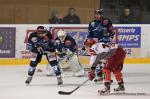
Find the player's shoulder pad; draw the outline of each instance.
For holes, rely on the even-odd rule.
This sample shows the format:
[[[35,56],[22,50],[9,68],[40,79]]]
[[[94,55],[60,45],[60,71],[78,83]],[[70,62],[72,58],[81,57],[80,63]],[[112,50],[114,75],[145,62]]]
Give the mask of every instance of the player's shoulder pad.
[[[75,39],[72,37],[68,35],[67,36],[65,40],[67,41],[68,40],[72,42],[73,44],[76,43]]]
[[[36,37],[37,36],[37,32],[33,32],[28,35],[31,37]]]
[[[36,35],[37,33],[37,32],[33,32],[29,34]]]
[[[56,40],[60,40],[57,36],[55,39],[56,42]]]
[[[50,31],[48,31],[46,35],[51,39],[52,39],[52,35]]]
[[[88,24],[93,27],[95,25],[96,21],[97,20],[93,20]]]
[[[66,37],[67,40],[72,40],[74,38],[68,35]]]
[[[107,18],[104,18],[103,21],[104,26],[105,25],[112,24],[111,20]]]

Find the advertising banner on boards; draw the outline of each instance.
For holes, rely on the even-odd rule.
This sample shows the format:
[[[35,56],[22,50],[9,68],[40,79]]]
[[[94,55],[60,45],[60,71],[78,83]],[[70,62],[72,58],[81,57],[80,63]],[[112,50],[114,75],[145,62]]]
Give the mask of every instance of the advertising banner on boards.
[[[117,33],[118,43],[125,48],[126,51],[129,56],[131,55],[136,56],[138,56],[140,54],[141,42],[141,27],[134,27],[136,26],[132,27],[134,26],[130,27],[125,27],[121,26],[123,27],[115,27]],[[59,29],[62,29],[66,31],[68,35],[72,36],[76,41],[79,49],[82,48],[83,44],[83,43],[85,40],[87,36],[88,32],[87,28],[83,27],[78,28],[76,27],[50,27],[50,31],[51,31],[55,39],[56,34]]]
[[[16,28],[10,27],[1,27],[0,30],[0,58],[15,58],[15,45],[16,35],[15,37],[16,33]]]

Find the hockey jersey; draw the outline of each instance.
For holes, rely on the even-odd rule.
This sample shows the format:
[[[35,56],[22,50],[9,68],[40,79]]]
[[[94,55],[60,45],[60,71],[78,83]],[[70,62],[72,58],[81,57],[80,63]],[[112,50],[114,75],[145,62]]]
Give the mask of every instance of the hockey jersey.
[[[90,51],[88,51],[90,55],[96,55],[103,52],[107,52],[111,49],[114,48],[109,45],[101,42],[100,42],[95,44],[88,50]]]
[[[113,28],[111,21],[108,19],[103,18],[100,20],[95,20],[91,22],[90,23],[88,29],[88,31],[89,35],[88,33],[87,38],[93,38],[97,41],[100,42],[104,42],[105,43],[110,42],[114,35]]]
[[[70,51],[75,52],[77,51],[77,45],[74,39],[71,37],[67,35],[65,38],[65,40],[63,42],[57,37],[54,42],[55,49],[56,49],[60,52],[61,52],[65,51],[69,49]]]
[[[45,36],[41,37],[37,35],[37,32],[34,32],[30,34],[27,45],[27,49],[33,52],[37,52],[37,48],[40,47],[45,51],[53,51],[51,52],[56,51],[54,49],[54,45],[52,39],[52,37],[49,31]]]

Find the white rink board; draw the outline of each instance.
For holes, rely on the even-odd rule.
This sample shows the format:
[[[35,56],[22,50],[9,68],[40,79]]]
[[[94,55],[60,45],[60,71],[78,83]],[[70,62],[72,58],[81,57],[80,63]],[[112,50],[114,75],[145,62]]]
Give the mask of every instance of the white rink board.
[[[48,31],[49,29],[49,27],[79,27],[77,28],[82,27],[87,28],[88,26],[88,24],[74,25],[56,25],[40,24],[8,24],[10,25],[6,24],[0,24],[0,27],[16,27],[16,58],[21,58],[22,54],[21,56],[21,51],[24,51],[26,48],[24,41],[26,36],[27,30],[34,30],[38,27],[36,26],[42,25],[46,27],[47,27]],[[139,56],[136,57],[140,58],[149,58],[150,56],[150,32],[149,34],[150,30],[150,25],[141,24],[137,25],[128,25],[114,24],[114,26],[123,27],[130,27],[134,26],[141,27],[141,46]]]

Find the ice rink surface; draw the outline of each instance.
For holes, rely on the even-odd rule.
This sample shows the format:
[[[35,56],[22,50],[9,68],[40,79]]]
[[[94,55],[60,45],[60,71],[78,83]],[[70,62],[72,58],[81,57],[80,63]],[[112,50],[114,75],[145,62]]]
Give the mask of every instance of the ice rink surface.
[[[149,94],[150,92],[150,64],[143,65],[145,64],[132,65],[126,64],[124,67],[123,72],[126,91],[126,92],[131,94],[120,96],[116,95],[104,96],[100,96],[97,92],[97,90],[105,88],[104,87],[104,85],[99,83],[100,84],[94,84],[96,83],[90,81],[73,93],[74,94],[68,95],[59,95],[58,92],[59,90],[66,91],[70,91],[75,88],[78,84],[80,84],[88,78],[86,77],[79,77],[81,78],[73,77],[69,76],[70,72],[65,72],[65,76],[66,75],[63,79],[65,85],[61,86],[61,87],[57,85],[56,77],[49,77],[45,76],[45,72],[40,72],[42,73],[36,72],[36,73],[30,85],[28,86],[24,83],[27,78],[27,66],[0,66],[0,99],[132,99],[150,99],[150,95],[145,96],[143,95],[133,95],[133,93],[144,93]],[[115,81],[113,75],[112,78],[114,81],[111,87],[111,91],[113,94],[113,89],[118,86],[117,85],[116,80]]]

